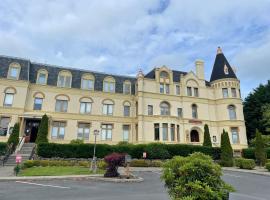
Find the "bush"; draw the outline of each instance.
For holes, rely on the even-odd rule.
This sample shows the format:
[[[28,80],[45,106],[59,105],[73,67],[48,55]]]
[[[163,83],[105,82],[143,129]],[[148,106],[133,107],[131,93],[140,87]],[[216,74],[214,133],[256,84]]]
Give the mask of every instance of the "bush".
[[[264,146],[265,144],[262,138],[262,134],[257,130],[256,129],[256,133],[255,148],[255,155],[256,161],[260,166],[264,166],[267,158],[266,149],[265,151],[265,146]]]
[[[210,156],[205,155],[201,153],[195,153],[187,157],[183,157],[177,156],[170,160],[166,162],[163,166],[162,178],[165,182],[166,187],[168,188],[169,194],[173,199],[228,199],[228,193],[234,190],[232,187],[228,185],[221,179],[222,173],[221,167],[213,162]]]
[[[5,154],[7,147],[7,143],[1,142],[0,143],[0,156]]]
[[[142,159],[135,159],[137,160],[132,160],[130,163],[130,167],[149,167],[150,163],[149,161]]]
[[[83,140],[79,139],[73,139],[75,140],[71,140],[70,143],[71,144],[83,144],[85,142]]]
[[[266,163],[265,167],[270,173],[270,162],[268,162],[269,163]]]
[[[108,165],[104,160],[101,160],[97,162],[97,168],[99,169],[106,170]]]
[[[46,114],[42,116],[41,122],[38,130],[37,137],[35,142],[36,144],[43,143],[48,143],[48,118]]]
[[[152,160],[150,163],[149,167],[162,167],[164,163],[160,160]]]
[[[104,177],[117,177],[121,174],[118,173],[118,167],[123,165],[125,161],[125,156],[126,155],[117,153],[113,153],[109,155],[104,158],[105,162],[109,165],[108,166],[106,169],[106,173],[105,171]]]
[[[213,147],[212,146],[212,144],[210,135],[209,128],[207,124],[205,124],[204,127],[204,137],[203,146]]]
[[[12,132],[8,139],[7,143],[10,144],[14,145],[13,146],[13,148],[14,150],[17,145],[18,145],[19,141],[19,123],[16,123],[13,128]]]
[[[253,148],[246,148],[248,149],[243,149],[242,152],[242,157],[244,158],[251,159],[255,159],[255,149]],[[267,148],[266,150],[267,158],[270,158],[270,148]]]
[[[228,134],[224,129],[223,132],[221,136],[221,160],[220,164],[225,167],[232,167],[233,165],[233,149],[232,149]]]
[[[43,166],[41,167],[52,166],[77,166],[86,167],[90,167],[90,162],[84,161],[77,161],[79,162],[74,161],[58,160],[27,160],[22,164],[22,168],[24,169],[27,168],[36,167]]]
[[[254,160],[252,159],[236,158],[235,161],[235,166],[240,168],[241,169],[250,169],[248,170],[254,169],[256,165]]]
[[[170,158],[170,155],[168,150],[167,149],[165,144],[157,143],[151,143],[146,146],[145,150],[147,154],[147,158],[150,159],[166,159]]]

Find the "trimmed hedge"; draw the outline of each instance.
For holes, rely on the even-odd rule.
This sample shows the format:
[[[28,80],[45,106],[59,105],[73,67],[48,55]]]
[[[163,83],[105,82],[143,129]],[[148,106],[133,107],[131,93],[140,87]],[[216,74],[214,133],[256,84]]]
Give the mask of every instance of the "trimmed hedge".
[[[1,142],[0,143],[0,155],[4,155],[6,151],[7,145],[7,143]]]
[[[148,144],[136,144],[138,145],[128,144],[111,145],[103,144],[97,144],[96,149],[96,156],[99,158],[103,158],[107,155],[113,152],[120,153],[125,153],[130,154],[132,158],[136,158],[138,159],[142,158],[143,152],[147,152],[147,158],[152,159],[164,159],[171,158],[175,156],[183,156],[185,157],[195,152],[201,152],[205,154],[210,155],[214,160],[220,159],[220,148],[216,148],[193,145],[175,144],[169,144],[169,145],[158,143],[152,143]],[[89,158],[93,157],[93,152],[94,144],[67,144],[47,143],[43,143],[38,145],[37,150],[38,157],[39,156],[46,158],[58,157],[63,158]],[[158,149],[162,149],[162,151],[158,151]],[[165,149],[166,153],[163,153]]]
[[[253,148],[246,148],[248,149],[243,149],[242,153],[242,157],[244,158],[251,159],[255,159],[255,149]],[[270,148],[267,148],[266,150],[267,158],[270,159]]]
[[[256,166],[255,161],[252,159],[237,158],[236,160],[235,158],[235,166],[240,168],[241,169],[247,169],[251,170],[255,168]]]

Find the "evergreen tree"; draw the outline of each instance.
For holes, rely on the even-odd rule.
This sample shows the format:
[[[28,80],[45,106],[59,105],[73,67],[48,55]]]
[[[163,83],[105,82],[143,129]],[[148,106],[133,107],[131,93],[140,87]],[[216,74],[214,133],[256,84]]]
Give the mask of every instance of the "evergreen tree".
[[[8,139],[7,143],[9,144],[13,144],[12,147],[12,148],[16,149],[14,148],[18,145],[19,141],[19,130],[20,128],[19,123],[16,123],[13,128],[12,132]]]
[[[233,151],[228,134],[224,129],[223,132],[221,136],[221,165],[227,167],[232,167],[233,165]]]
[[[43,143],[48,143],[48,118],[46,114],[42,117],[41,121],[38,131],[37,135],[36,144]]]
[[[204,139],[203,146],[212,147],[212,144],[210,135],[209,128],[207,124],[205,124],[204,127]]]
[[[256,134],[255,147],[255,157],[258,164],[258,165],[263,166],[264,166],[265,163],[267,158],[266,154],[265,145],[263,140],[262,135],[258,130],[256,130]]]

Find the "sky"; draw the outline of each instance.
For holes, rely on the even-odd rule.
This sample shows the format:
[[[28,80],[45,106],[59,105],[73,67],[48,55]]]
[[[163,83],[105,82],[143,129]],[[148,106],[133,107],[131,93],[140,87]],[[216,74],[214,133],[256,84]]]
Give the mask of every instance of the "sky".
[[[265,84],[270,77],[270,0],[229,0],[225,1],[209,0],[66,0],[0,0],[0,55],[4,55],[27,58],[32,61],[63,66],[117,74],[135,76],[140,68],[145,74],[153,68],[165,65],[173,69],[183,71],[195,71],[195,59],[204,59],[206,79],[209,81],[216,53],[217,46],[221,47],[231,66],[236,68],[236,73],[241,82],[242,93],[244,97],[261,83]]]

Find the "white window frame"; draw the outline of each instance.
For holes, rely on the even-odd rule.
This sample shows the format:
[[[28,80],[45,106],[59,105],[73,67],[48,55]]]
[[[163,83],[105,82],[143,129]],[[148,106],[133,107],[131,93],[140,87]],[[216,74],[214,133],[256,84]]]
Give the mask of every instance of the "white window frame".
[[[52,125],[51,136],[52,139],[59,139],[64,140],[65,136],[65,133],[66,129],[65,131],[66,126],[66,122],[58,121],[53,121]],[[55,132],[57,133],[54,133]]]
[[[111,124],[102,124],[101,127],[101,140],[104,141],[109,141],[107,140],[111,141],[112,139],[112,133],[113,125]]]

